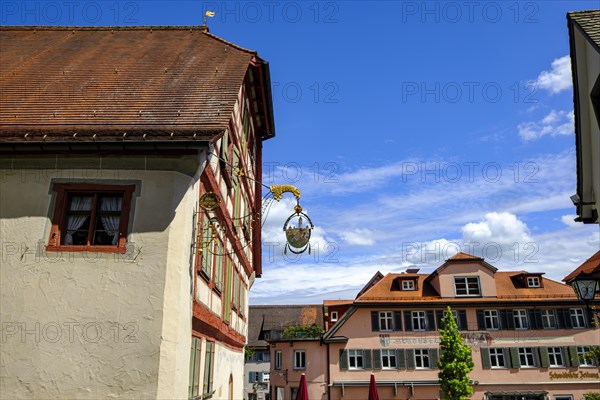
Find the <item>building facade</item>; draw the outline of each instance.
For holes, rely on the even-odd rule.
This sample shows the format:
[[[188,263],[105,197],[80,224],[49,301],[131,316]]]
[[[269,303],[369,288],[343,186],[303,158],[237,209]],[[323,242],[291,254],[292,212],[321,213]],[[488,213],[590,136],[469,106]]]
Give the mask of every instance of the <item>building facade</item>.
[[[591,11],[573,12],[567,14],[574,96],[575,139],[577,160],[577,192],[572,198],[578,216],[576,220],[585,223],[599,223],[600,197],[600,33],[597,28],[600,24],[600,10],[589,10]]]
[[[261,272],[260,247],[260,188],[262,141],[274,136],[268,65],[253,51],[243,49],[210,34],[205,27],[103,27],[99,28],[1,27],[0,32],[1,103],[0,112],[0,230],[2,238],[1,301],[3,334],[0,356],[0,391],[6,398],[186,398],[241,399],[248,310],[248,290]]]
[[[258,306],[254,305],[249,307],[249,321],[248,338],[246,348],[244,395],[244,400],[270,400],[270,348],[269,344],[265,339],[265,319],[273,312],[281,311],[272,306]]]
[[[315,390],[311,394],[318,399],[363,399],[367,397],[370,375],[375,373],[380,399],[438,399],[444,397],[439,388],[437,363],[439,359],[439,336],[437,331],[444,311],[450,306],[462,335],[471,349],[475,368],[470,374],[474,392],[472,398],[491,400],[574,400],[582,398],[583,393],[599,390],[599,372],[597,360],[580,357],[594,346],[600,345],[599,327],[592,326],[590,315],[568,286],[543,277],[544,272],[500,271],[481,258],[459,252],[430,274],[419,274],[415,269],[408,273],[381,275],[354,300],[353,304],[322,338],[322,342],[313,344],[305,354],[306,378],[314,377],[313,387],[321,384],[321,376],[325,377],[326,394]],[[288,369],[296,360],[295,351],[302,350],[301,344],[295,342],[291,345],[283,343],[272,348],[271,358],[281,358]],[[287,392],[279,400],[292,399]]]

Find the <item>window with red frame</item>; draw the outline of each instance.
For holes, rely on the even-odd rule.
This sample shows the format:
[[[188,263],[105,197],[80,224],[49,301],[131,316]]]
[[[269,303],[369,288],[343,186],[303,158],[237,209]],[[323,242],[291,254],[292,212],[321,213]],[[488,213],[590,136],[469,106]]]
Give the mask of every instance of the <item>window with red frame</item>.
[[[50,237],[47,248],[50,251],[90,251],[125,252],[125,248],[132,196],[135,185],[55,184],[53,189],[56,193],[56,201]]]

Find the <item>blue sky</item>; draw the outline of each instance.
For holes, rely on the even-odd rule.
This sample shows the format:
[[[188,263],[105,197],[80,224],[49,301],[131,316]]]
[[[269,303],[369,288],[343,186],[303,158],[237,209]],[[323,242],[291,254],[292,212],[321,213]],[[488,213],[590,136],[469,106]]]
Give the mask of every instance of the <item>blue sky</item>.
[[[206,8],[217,14],[208,21],[211,33],[244,47],[256,50],[270,63],[277,137],[264,143],[265,184],[290,183],[302,189],[302,204],[315,224],[312,253],[293,258],[283,254],[283,223],[294,205],[289,197],[272,206],[263,231],[263,276],[251,289],[251,304],[315,303],[327,299],[352,298],[375,272],[399,272],[414,264],[428,273],[458,250],[480,255],[500,269],[539,271],[558,281],[600,248],[600,227],[573,223],[574,209],[568,197],[575,193],[575,155],[572,116],[572,92],[566,12],[597,8],[597,2],[515,1],[444,2],[402,1],[281,1],[261,2],[133,1],[19,2],[5,1],[0,14],[2,25],[200,25]]]

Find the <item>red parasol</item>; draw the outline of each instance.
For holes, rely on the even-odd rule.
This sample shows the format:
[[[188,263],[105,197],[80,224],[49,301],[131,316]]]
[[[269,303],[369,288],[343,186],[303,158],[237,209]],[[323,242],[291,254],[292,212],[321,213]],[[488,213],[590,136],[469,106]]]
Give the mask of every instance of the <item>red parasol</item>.
[[[368,400],[379,400],[377,388],[374,374],[371,374],[369,389]]]
[[[303,373],[300,380],[299,388],[296,400],[309,400],[306,379],[305,374]]]

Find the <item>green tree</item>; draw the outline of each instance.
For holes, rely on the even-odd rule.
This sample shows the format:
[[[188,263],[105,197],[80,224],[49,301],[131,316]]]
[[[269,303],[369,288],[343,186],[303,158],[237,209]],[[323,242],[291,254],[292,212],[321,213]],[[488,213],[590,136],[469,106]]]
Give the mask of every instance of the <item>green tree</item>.
[[[244,361],[245,363],[249,361],[253,356],[255,353],[255,348],[250,346],[245,346],[244,349]]]
[[[600,392],[589,392],[583,394],[583,399],[586,400],[600,400]]]
[[[291,326],[286,328],[283,333],[283,339],[304,338],[318,338],[322,336],[325,332],[322,328],[316,325],[309,326]]]
[[[473,389],[470,384],[469,373],[474,369],[470,348],[464,343],[452,314],[450,307],[448,307],[441,322],[441,326],[439,330],[440,338],[440,354],[439,367],[440,371],[438,375],[440,382],[440,386],[445,395],[445,398],[449,400],[461,400],[468,399],[473,393]]]

